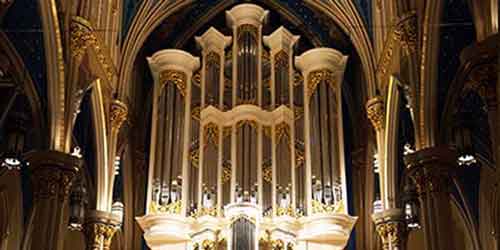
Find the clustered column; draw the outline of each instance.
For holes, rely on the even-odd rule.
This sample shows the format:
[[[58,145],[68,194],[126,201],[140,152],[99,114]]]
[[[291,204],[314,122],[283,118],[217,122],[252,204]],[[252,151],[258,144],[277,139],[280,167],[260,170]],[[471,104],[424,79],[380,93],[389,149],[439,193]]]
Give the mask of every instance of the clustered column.
[[[27,155],[27,161],[30,162],[32,189],[33,190],[34,202],[30,216],[32,231],[32,236],[30,249],[35,250],[42,250],[51,249],[58,250],[62,249],[64,240],[61,237],[66,220],[63,214],[63,209],[68,200],[69,195],[73,181],[80,170],[82,161],[68,154],[56,151],[37,151]]]
[[[456,164],[457,155],[455,151],[445,146],[438,146],[429,148],[422,149],[405,157],[405,161],[410,171],[410,175],[416,186],[420,202],[421,218],[423,226],[426,250],[431,250],[454,249],[450,226],[452,222],[451,216],[450,189],[452,185],[452,177]]]

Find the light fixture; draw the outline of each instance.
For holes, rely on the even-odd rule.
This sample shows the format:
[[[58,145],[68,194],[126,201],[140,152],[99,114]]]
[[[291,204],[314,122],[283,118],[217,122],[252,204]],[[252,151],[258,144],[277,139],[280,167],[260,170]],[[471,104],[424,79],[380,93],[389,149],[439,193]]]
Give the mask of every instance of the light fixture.
[[[375,201],[373,203],[373,213],[378,213],[383,212],[384,209],[383,208],[382,199],[381,201],[380,197],[376,197]]]
[[[419,215],[419,203],[417,195],[415,188],[413,184],[410,180],[407,180],[405,187],[404,185],[404,190],[402,200],[404,207],[406,225],[407,225],[408,229],[413,230],[420,228]]]
[[[380,162],[378,158],[378,153],[375,153],[373,157],[373,161],[374,173],[377,173],[377,175],[380,171]]]
[[[459,116],[455,119],[458,119],[457,126],[454,131],[455,137],[455,142],[457,147],[458,153],[457,162],[459,166],[469,167],[478,165],[478,161],[476,155],[476,151],[473,144],[472,139],[473,129],[474,125],[470,113],[464,111],[455,115]]]
[[[15,113],[10,115],[10,120],[13,120],[6,127],[6,148],[3,153],[0,157],[0,167],[4,168],[8,170],[20,170],[23,165],[27,165],[24,161],[22,155],[24,148],[25,133],[26,131],[25,124],[26,119],[23,113]]]
[[[112,204],[111,213],[114,215],[118,218],[119,218],[119,226],[121,226],[123,222],[124,214],[124,204],[120,201],[116,201]]]
[[[68,225],[68,229],[72,231],[81,231],[83,227],[86,206],[88,202],[86,188],[80,183],[75,186],[72,192],[69,199],[69,206],[70,212]]]
[[[121,160],[120,156],[116,156],[115,159],[114,163],[114,167],[115,173],[114,171],[115,176],[120,174],[120,170]]]

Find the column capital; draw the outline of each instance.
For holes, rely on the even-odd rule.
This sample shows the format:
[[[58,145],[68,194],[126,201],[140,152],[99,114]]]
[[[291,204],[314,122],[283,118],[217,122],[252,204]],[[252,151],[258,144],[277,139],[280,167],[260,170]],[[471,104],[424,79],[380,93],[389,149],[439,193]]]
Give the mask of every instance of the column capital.
[[[383,99],[379,96],[377,96],[367,101],[366,110],[368,119],[371,121],[372,125],[375,129],[376,131],[380,131],[384,129],[385,125],[385,107]]]
[[[36,151],[26,154],[26,160],[30,163],[31,179],[33,184],[34,198],[35,200],[42,199],[53,199],[57,198],[62,201],[66,201],[68,198],[74,178],[81,169],[82,160],[69,154],[57,151]]]
[[[310,73],[314,71],[323,70],[327,69],[333,72],[337,78],[337,80],[342,80],[344,72],[348,57],[344,55],[340,52],[334,49],[330,48],[315,48],[307,51],[298,56],[295,57],[295,63],[296,67],[300,70],[305,78]]]
[[[269,11],[265,10],[259,6],[252,4],[246,3],[244,4],[240,4],[234,7],[230,10],[226,12],[226,17],[227,23],[229,27],[237,27],[241,25],[248,24],[258,27],[264,24]]]
[[[119,131],[122,125],[127,119],[128,109],[126,104],[118,100],[114,100],[111,104],[110,116],[110,120],[111,126],[112,131]]]
[[[305,82],[306,99],[310,97],[319,83],[325,81],[336,91],[340,91],[340,87],[343,80],[344,73],[348,57],[344,55],[340,52],[334,49],[328,48],[315,48],[307,51],[298,56],[295,57],[295,66],[302,72]]]
[[[263,41],[265,45],[269,47],[271,50],[271,54],[273,54],[283,50],[284,51],[288,53],[295,45],[298,40],[299,40],[300,36],[294,35],[292,33],[282,26],[277,29],[271,34],[263,37]]]
[[[87,243],[87,249],[92,250],[109,250],[111,245],[112,239],[117,230],[120,228],[120,218],[113,214],[108,212],[94,210],[89,212],[84,225],[84,232],[86,237]]]
[[[388,209],[381,212],[372,214],[372,218],[376,226],[377,233],[378,233],[382,240],[383,245],[383,249],[399,249],[404,248],[404,244],[406,244],[406,239],[407,233],[406,224],[404,220],[404,212],[400,209]]]
[[[199,47],[201,47],[203,51],[208,53],[209,52],[213,51],[218,53],[223,54],[225,48],[231,43],[232,39],[233,38],[229,36],[225,36],[216,29],[214,27],[210,27],[202,36],[196,36],[195,39]]]
[[[405,157],[405,162],[409,171],[410,176],[415,183],[419,194],[430,192],[440,192],[445,191],[449,186],[454,167],[457,165],[457,152],[453,149],[447,146],[437,146],[419,150],[406,156]]]
[[[187,76],[191,76],[194,71],[200,67],[200,61],[199,57],[196,57],[187,52],[181,50],[175,49],[164,49],[166,50],[161,50],[155,53],[150,57],[147,58],[150,68],[153,73],[153,75],[157,75],[163,72],[168,71],[179,71],[183,73]]]

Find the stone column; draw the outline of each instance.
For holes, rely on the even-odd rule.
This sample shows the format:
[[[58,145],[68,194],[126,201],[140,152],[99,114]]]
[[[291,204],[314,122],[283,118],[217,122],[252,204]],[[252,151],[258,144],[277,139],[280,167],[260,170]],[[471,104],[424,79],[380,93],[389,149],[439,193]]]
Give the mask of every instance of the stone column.
[[[400,209],[388,209],[381,212],[372,215],[373,220],[375,223],[377,232],[381,238],[384,250],[402,250],[406,249],[407,237],[407,233],[406,224],[404,220],[404,212]]]
[[[410,176],[416,185],[420,203],[420,210],[422,224],[424,232],[424,237],[426,250],[431,250],[454,249],[452,234],[449,227],[452,225],[451,212],[451,207],[449,190],[452,185],[452,175],[456,165],[457,155],[455,151],[445,146],[434,147],[422,149],[405,157],[405,161],[408,166]]]
[[[63,239],[61,234],[64,230],[63,227],[66,226],[67,219],[63,213],[63,209],[68,199],[72,183],[80,169],[82,163],[79,159],[68,154],[56,151],[38,151],[27,154],[26,159],[30,164],[33,195],[33,204],[28,228],[31,232],[29,237],[31,244],[28,249],[37,250],[58,250],[63,248]]]
[[[120,220],[117,216],[107,212],[99,211],[91,211],[86,220],[84,227],[84,231],[86,239],[86,250],[109,250],[111,245],[112,239],[114,235],[120,226]]]

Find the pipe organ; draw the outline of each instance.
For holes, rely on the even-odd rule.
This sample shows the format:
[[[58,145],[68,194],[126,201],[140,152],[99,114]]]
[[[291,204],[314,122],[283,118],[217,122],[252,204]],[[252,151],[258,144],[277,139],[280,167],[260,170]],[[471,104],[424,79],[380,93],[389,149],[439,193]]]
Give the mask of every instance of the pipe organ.
[[[341,87],[347,57],[332,48],[312,49],[294,57],[294,48],[299,39],[282,26],[267,36],[262,34],[268,12],[254,4],[240,4],[226,12],[227,25],[233,30],[231,35],[225,35],[212,27],[195,39],[201,52],[201,59],[181,50],[168,49],[159,51],[148,59],[154,81],[148,195],[146,215],[137,219],[144,231],[147,244],[153,249],[175,249],[190,250],[213,249],[246,250],[271,249],[344,249],[356,218],[348,215],[343,141]]]

